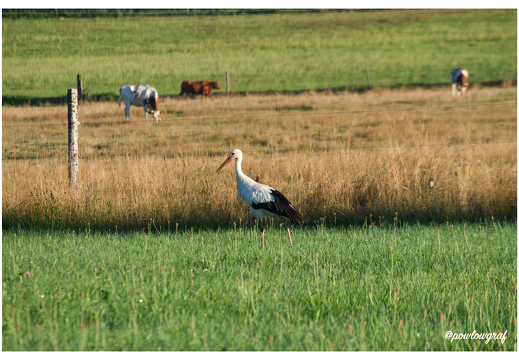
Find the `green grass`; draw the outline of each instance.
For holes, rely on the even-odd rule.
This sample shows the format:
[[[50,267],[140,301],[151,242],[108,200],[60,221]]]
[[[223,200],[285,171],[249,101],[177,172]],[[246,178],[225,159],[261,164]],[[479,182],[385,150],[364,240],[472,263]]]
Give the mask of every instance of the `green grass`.
[[[242,228],[213,231],[189,231],[165,233],[98,233],[87,230],[39,232],[35,230],[3,231],[2,244],[2,350],[366,350],[517,350],[517,289],[517,223],[491,223],[481,225],[393,226],[387,223],[339,230],[319,225],[313,228],[293,229],[294,246],[290,248],[284,229],[266,229],[266,249],[261,251],[259,234]],[[444,340],[447,330],[459,333],[508,332],[506,341]]]
[[[389,11],[253,15],[237,16],[112,18],[84,19],[2,20],[2,86],[4,103],[34,98],[65,97],[67,88],[76,87],[76,74],[82,74],[84,87],[88,87],[94,98],[117,96],[119,87],[126,84],[148,84],[156,87],[160,94],[179,94],[181,80],[220,80],[225,92],[225,72],[229,70],[231,90],[239,92],[290,91],[367,86],[366,67],[370,69],[372,84],[376,86],[429,85],[448,84],[450,71],[456,65],[469,69],[471,83],[504,80],[504,59],[508,58],[508,78],[517,79],[517,12],[513,10],[494,11],[484,10],[443,11],[439,10],[397,10]]]

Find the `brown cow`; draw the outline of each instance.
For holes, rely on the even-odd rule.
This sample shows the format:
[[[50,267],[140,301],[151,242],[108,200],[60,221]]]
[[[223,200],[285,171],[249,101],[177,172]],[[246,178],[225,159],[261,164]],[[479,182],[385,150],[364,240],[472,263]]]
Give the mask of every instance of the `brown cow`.
[[[183,81],[181,85],[181,91],[178,97],[179,102],[182,95],[185,94],[202,94],[202,102],[205,95],[209,95],[212,100],[214,100],[210,92],[214,89],[221,89],[221,88],[218,82],[198,81],[191,82],[189,81]]]

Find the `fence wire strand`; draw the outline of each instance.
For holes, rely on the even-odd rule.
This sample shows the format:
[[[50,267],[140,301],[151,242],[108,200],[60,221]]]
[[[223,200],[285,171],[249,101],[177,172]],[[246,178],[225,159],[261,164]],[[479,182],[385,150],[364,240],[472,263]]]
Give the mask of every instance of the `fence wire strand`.
[[[243,153],[261,153],[266,154],[283,153],[298,152],[302,153],[323,152],[329,152],[345,150],[378,150],[400,148],[408,148],[427,147],[444,146],[448,147],[461,146],[480,146],[506,144],[517,144],[517,141],[505,141],[503,142],[473,143],[447,143],[427,144],[405,145],[400,145],[372,147],[368,146],[364,147],[356,147],[352,146],[348,147],[330,148],[318,148],[314,147],[305,149],[274,149],[252,150],[244,150]],[[132,153],[132,151],[120,154],[101,154],[80,156],[81,160],[87,160],[101,158],[131,157],[157,156],[167,158],[183,157],[202,156],[208,156],[210,157],[223,155],[227,155],[229,151],[210,151],[198,150],[200,151],[168,153]],[[65,155],[53,155],[51,156],[43,156],[16,158],[12,158],[2,159],[3,161],[40,160],[65,157]]]
[[[308,113],[285,114],[253,115],[246,115],[223,117],[184,118],[179,118],[162,120],[159,122],[188,121],[224,120],[226,120],[249,118],[260,118],[304,116],[319,116],[326,115],[349,114],[374,113],[381,112],[406,111],[427,110],[435,110],[461,108],[488,106],[498,106],[517,105],[517,102],[506,102],[504,103],[485,103],[450,106],[445,106],[409,108],[385,109],[362,110],[356,111],[344,111],[330,112]],[[132,121],[126,120],[124,121],[87,122],[81,122],[81,125],[85,126],[108,125],[125,124],[153,122],[152,120],[140,120]],[[52,124],[35,124],[13,125],[2,125],[2,128],[33,127],[58,126],[66,125],[69,123],[54,123]]]

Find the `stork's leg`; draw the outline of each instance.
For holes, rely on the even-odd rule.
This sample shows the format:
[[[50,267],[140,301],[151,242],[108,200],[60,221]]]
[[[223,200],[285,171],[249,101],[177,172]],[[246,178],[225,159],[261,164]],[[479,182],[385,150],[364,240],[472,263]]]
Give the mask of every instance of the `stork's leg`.
[[[290,244],[292,246],[293,246],[291,238],[291,236],[289,228],[289,224],[288,219],[285,222],[285,223],[287,230],[289,238]]]
[[[261,240],[262,250],[264,247],[264,229],[262,220],[260,217],[260,226],[261,236]]]

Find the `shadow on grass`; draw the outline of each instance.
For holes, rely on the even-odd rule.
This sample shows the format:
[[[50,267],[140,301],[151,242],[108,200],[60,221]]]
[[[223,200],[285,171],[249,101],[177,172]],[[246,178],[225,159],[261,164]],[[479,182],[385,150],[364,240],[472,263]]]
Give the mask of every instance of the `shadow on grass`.
[[[247,91],[234,91],[230,92],[229,96],[265,95],[273,95],[277,94],[284,95],[297,95],[312,92],[331,92],[335,93],[340,92],[349,92],[361,94],[374,90],[389,89],[423,88],[428,89],[443,87],[450,85],[445,83],[437,83],[435,84],[415,84],[411,85],[405,84],[398,84],[390,86],[375,86],[371,87],[365,86],[346,86],[330,88],[295,90],[287,90]],[[66,105],[66,95],[57,97],[41,97],[31,98],[24,96],[8,96],[2,95],[2,104],[14,106],[37,106],[60,105]],[[487,87],[502,87],[517,86],[517,79],[511,80],[498,80],[470,84],[472,88]],[[115,101],[119,101],[119,95],[111,93],[103,93],[101,94],[92,94],[82,99],[85,101],[94,102]],[[163,94],[162,98],[177,98],[179,94]],[[215,97],[222,97],[229,95],[224,92],[217,92],[212,94]]]

